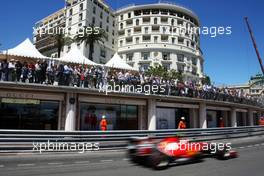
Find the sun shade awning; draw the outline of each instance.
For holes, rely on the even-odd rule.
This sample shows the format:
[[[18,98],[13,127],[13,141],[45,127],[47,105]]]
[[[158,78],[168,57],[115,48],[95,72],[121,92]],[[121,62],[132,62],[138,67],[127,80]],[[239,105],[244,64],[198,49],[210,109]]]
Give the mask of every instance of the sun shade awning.
[[[47,59],[49,58],[45,56],[40,53],[28,38],[21,43],[15,47],[11,49],[6,50],[3,54],[6,54],[12,56],[26,57],[31,58],[43,59]]]
[[[104,65],[107,67],[119,69],[130,70],[135,70],[136,72],[136,69],[135,69],[129,65],[123,60],[121,58],[116,52],[115,55]]]
[[[98,66],[101,64],[98,64],[92,61],[85,57],[77,47],[78,46],[74,45],[69,52],[64,55],[63,57],[55,59],[62,62],[71,63],[75,63],[89,65]]]

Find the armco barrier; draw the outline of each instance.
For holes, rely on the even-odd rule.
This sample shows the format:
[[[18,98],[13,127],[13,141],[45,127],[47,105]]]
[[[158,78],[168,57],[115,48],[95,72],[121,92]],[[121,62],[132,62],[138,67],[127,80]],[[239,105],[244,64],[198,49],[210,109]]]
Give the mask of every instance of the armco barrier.
[[[104,150],[113,149],[121,149],[125,148],[127,144],[127,140],[133,137],[146,137],[161,138],[167,136],[173,136],[177,135],[190,140],[195,141],[206,141],[226,139],[235,138],[240,138],[252,136],[264,135],[264,127],[256,126],[245,126],[247,127],[227,128],[219,128],[197,129],[173,130],[162,130],[150,131],[146,130],[128,131],[77,131],[71,132],[59,131],[55,131],[23,130],[0,130],[0,153],[11,152],[33,152],[33,143],[49,142],[68,143],[91,142],[99,142],[100,149]]]

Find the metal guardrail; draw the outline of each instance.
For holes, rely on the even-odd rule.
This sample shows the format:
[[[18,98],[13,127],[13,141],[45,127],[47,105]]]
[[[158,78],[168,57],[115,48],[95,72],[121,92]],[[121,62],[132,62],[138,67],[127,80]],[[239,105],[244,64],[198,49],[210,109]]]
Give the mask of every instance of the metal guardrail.
[[[26,130],[0,130],[0,153],[7,152],[14,152],[25,151],[32,152],[33,147],[33,143],[50,142],[70,143],[73,142],[77,143],[84,142],[98,142],[100,145],[100,149],[104,150],[111,149],[116,149],[125,148],[128,140],[132,137],[145,137],[160,138],[170,136],[175,136],[177,135],[190,140],[197,141],[207,141],[224,139],[237,138],[247,137],[252,136],[264,135],[264,127],[258,126],[245,126],[247,127],[227,128],[219,128],[197,129],[173,130],[162,130],[150,131],[146,130],[128,131],[75,131],[71,132],[59,131],[52,131]]]

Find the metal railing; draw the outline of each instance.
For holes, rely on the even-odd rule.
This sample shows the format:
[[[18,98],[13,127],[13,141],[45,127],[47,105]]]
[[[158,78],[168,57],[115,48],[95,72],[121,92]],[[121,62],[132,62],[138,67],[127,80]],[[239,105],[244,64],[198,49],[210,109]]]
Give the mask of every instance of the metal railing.
[[[150,131],[146,130],[128,131],[79,131],[67,132],[63,131],[31,130],[0,130],[0,153],[7,152],[18,152],[25,151],[32,152],[33,147],[33,143],[50,142],[61,142],[68,143],[73,142],[77,143],[84,142],[96,142],[100,144],[100,149],[104,150],[113,149],[123,149],[127,146],[127,141],[133,137],[146,137],[159,138],[171,136],[179,136],[188,139],[192,141],[208,141],[226,139],[247,137],[264,135],[264,127],[256,126],[246,126],[248,127],[226,128],[219,128],[197,129],[173,130],[162,130]]]

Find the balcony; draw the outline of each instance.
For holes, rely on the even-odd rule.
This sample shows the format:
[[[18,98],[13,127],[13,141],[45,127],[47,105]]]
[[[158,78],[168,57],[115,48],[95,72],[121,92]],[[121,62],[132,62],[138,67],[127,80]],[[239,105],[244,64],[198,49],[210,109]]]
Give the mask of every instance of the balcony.
[[[143,23],[150,23],[151,19],[150,21],[150,17],[144,17],[143,19]]]

